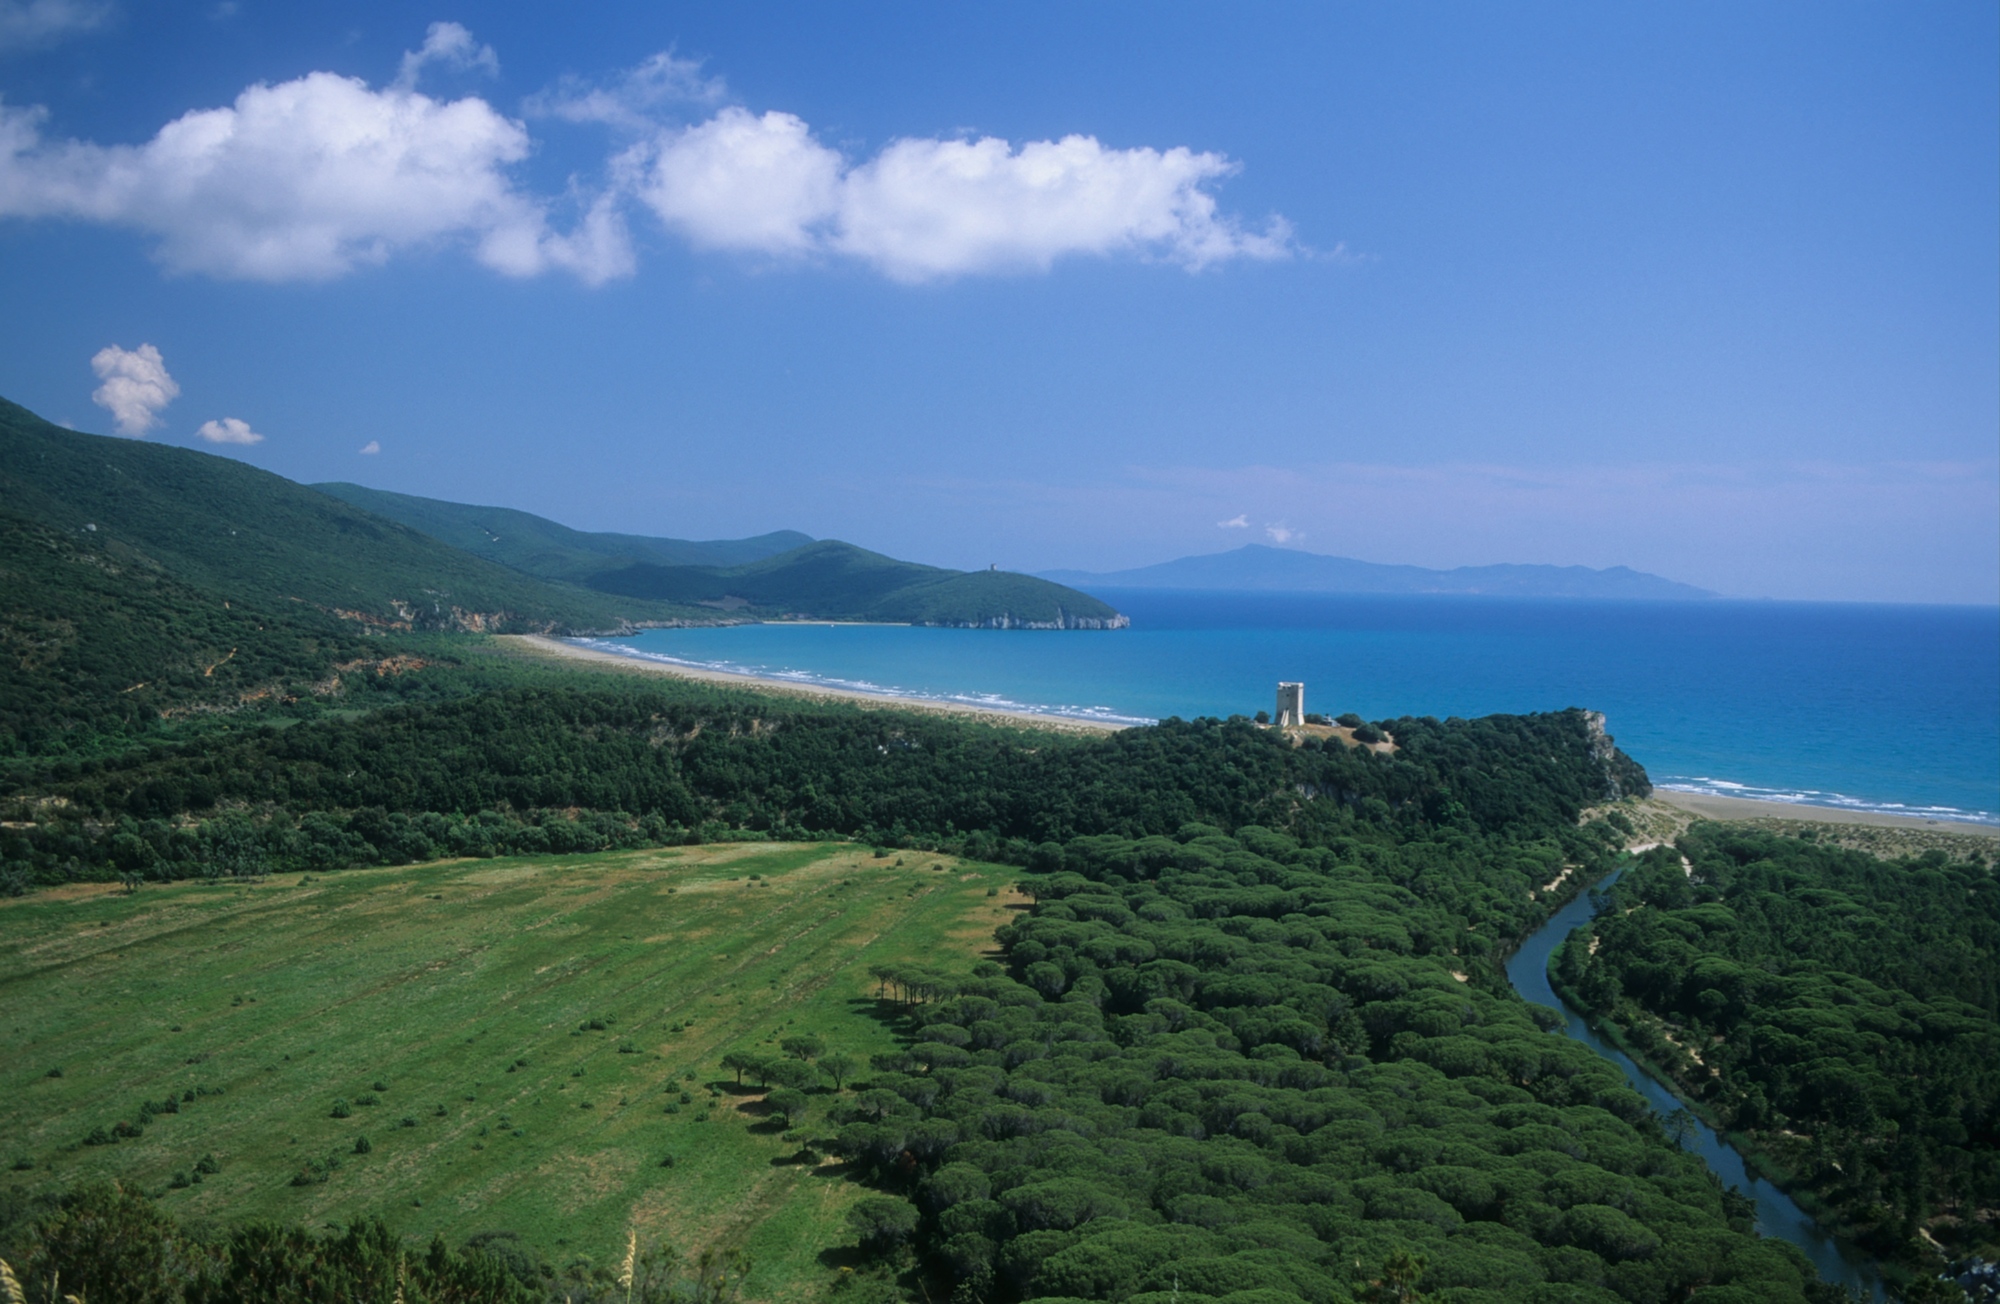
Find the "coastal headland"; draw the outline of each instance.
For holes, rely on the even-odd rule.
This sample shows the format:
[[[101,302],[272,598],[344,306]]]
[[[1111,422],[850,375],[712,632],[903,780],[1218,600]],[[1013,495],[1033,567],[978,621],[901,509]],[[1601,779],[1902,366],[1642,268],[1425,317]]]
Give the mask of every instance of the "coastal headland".
[[[1655,837],[1669,841],[1695,819],[1754,824],[1770,831],[1794,834],[1814,829],[1823,839],[1890,856],[1955,844],[1961,837],[2000,842],[2000,826],[1899,814],[1655,789],[1650,802],[1661,826]],[[1119,732],[1130,725],[985,706],[792,683],[693,666],[624,656],[540,635],[499,635],[494,641],[517,653],[542,659],[557,659],[605,670],[684,679],[810,700],[850,702],[865,706],[986,719],[1007,725],[1096,735]],[[1393,744],[1381,744],[1373,750],[1393,750]],[[1316,735],[1323,729],[1308,727]]]
[[[665,676],[813,700],[850,702],[858,705],[920,711],[951,716],[985,718],[992,722],[1014,726],[1087,734],[1115,733],[1131,726],[1120,723],[1050,715],[964,703],[879,694],[814,685],[797,685],[746,675],[618,655],[539,635],[502,635],[495,642],[529,656],[561,659],[629,673]]]

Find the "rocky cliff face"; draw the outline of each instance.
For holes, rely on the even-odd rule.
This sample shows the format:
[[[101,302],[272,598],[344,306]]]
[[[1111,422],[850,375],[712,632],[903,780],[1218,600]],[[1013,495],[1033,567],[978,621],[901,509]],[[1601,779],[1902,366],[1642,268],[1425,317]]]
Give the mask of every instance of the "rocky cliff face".
[[[1640,765],[1617,749],[1614,738],[1606,731],[1606,717],[1602,712],[1584,711],[1583,717],[1590,756],[1601,768],[1605,781],[1605,798],[1614,802],[1626,796],[1645,797],[1653,791],[1650,780]]]

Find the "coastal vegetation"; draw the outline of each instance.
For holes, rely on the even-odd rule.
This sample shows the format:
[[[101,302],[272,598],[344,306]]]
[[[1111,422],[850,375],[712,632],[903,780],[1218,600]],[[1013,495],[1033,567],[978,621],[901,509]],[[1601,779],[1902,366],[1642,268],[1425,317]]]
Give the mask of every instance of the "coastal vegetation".
[[[501,661],[410,674],[405,692],[459,693],[357,714],[331,711],[278,728],[255,726],[98,758],[19,762],[0,801],[0,873],[23,885],[131,875],[161,879],[407,862],[448,854],[586,850],[731,837],[850,837],[1030,865],[1078,835],[1167,836],[1190,822],[1277,827],[1317,842],[1354,833],[1441,841],[1531,828],[1544,884],[1591,845],[1574,816],[1612,784],[1644,785],[1643,772],[1621,755],[1598,756],[1582,712],[1462,721],[1383,721],[1400,745],[1389,755],[1329,738],[1293,742],[1242,719],[1178,721],[1092,740],[672,682],[604,676],[584,684],[558,670]],[[1535,922],[1526,884],[1504,909],[1511,934]]]
[[[1736,1134],[1764,1164],[1828,1210],[1847,1234],[1907,1271],[1934,1269],[1940,1257],[2000,1256],[2000,1016],[2000,889],[1990,856],[1953,860],[1937,849],[1897,863],[1803,838],[1699,823],[1670,848],[1653,850],[1615,885],[1607,912],[1562,950],[1553,971],[1572,1000],[1610,1023],[1688,1098]]]

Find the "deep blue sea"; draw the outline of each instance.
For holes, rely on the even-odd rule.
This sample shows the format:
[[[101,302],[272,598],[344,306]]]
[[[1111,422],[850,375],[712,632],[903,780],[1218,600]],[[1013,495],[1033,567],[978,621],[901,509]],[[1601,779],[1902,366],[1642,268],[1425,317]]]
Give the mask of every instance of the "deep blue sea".
[[[1402,715],[1465,716],[1582,706],[1605,712],[1617,741],[1665,788],[2000,823],[2000,608],[1718,601],[1674,603],[1107,590],[1099,594],[1132,618],[1131,629],[1111,632],[988,631],[792,623],[655,631],[595,646],[788,681],[1102,719],[1135,721],[1269,711],[1279,680],[1304,680],[1309,711],[1384,719]]]

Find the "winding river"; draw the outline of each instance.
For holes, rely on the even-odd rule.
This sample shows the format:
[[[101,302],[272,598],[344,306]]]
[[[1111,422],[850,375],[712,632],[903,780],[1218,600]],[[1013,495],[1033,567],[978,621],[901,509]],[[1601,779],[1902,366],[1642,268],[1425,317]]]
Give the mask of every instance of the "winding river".
[[[1803,1251],[1825,1281],[1865,1292],[1870,1299],[1884,1299],[1882,1283],[1869,1258],[1836,1242],[1781,1189],[1749,1173],[1741,1155],[1699,1119],[1690,1117],[1691,1128],[1682,1145],[1700,1157],[1727,1187],[1733,1187],[1755,1200],[1755,1228],[1760,1235],[1782,1237]],[[1510,983],[1526,1000],[1560,1012],[1565,1032],[1617,1066],[1628,1081],[1662,1118],[1684,1108],[1666,1087],[1642,1070],[1631,1058],[1592,1031],[1583,1018],[1554,993],[1546,972],[1552,952],[1572,931],[1593,919],[1599,905],[1595,891],[1579,896],[1524,942],[1505,967]],[[1598,884],[1599,891],[1615,882],[1620,870]]]

